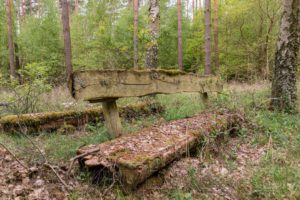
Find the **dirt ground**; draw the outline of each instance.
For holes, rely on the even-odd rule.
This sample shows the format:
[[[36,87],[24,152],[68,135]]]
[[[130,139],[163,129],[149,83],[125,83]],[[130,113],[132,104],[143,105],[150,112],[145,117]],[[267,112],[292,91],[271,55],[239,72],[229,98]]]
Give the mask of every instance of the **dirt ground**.
[[[183,158],[174,162],[156,175],[149,179],[143,184],[132,194],[123,198],[128,199],[143,199],[147,200],[158,199],[175,199],[174,195],[177,190],[182,192],[187,191],[186,196],[182,199],[188,199],[189,195],[194,199],[201,199],[205,198],[214,199],[239,199],[240,196],[239,191],[242,187],[246,187],[251,184],[240,184],[246,183],[261,158],[264,154],[266,147],[256,146],[245,142],[250,140],[237,137],[229,138],[223,145],[211,145],[205,149],[205,147],[194,157]],[[52,170],[45,165],[33,166],[28,167],[23,161],[18,162],[6,149],[0,147],[0,199],[6,200],[11,199],[46,200],[81,199],[121,199],[118,190],[119,186],[109,187],[99,187],[85,183],[80,183],[76,178],[66,176],[67,167],[63,166],[54,166],[55,170],[61,177],[72,189],[68,191],[59,180]],[[76,198],[72,195],[76,190]]]

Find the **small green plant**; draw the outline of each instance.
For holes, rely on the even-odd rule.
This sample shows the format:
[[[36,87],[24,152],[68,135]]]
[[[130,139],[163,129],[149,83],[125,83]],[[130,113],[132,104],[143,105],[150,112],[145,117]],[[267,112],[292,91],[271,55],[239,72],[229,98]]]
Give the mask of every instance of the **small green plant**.
[[[178,190],[174,190],[171,195],[172,197],[172,199],[177,200],[193,200],[192,194],[191,193],[187,193],[179,190],[177,189]]]
[[[26,66],[18,71],[20,76],[21,82],[22,82],[20,85],[19,80],[12,80],[2,81],[2,85],[9,90],[10,94],[6,100],[10,103],[7,109],[8,113],[16,114],[29,113],[37,112],[41,110],[42,105],[40,99],[41,95],[51,90],[51,86],[47,80],[49,72],[48,67],[40,65],[36,63],[26,65]]]

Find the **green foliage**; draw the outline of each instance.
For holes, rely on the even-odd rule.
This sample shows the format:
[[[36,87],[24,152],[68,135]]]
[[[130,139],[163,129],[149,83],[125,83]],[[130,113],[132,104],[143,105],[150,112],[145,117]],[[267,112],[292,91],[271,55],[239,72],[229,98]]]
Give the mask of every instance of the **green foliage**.
[[[157,97],[159,101],[166,109],[165,113],[163,115],[166,120],[173,120],[192,116],[197,113],[201,111],[204,107],[202,103],[201,102],[200,95],[198,94],[173,94],[171,95],[158,95]]]
[[[7,73],[7,68],[2,67],[4,66],[8,66],[8,60],[7,37],[7,31],[6,26],[7,28],[6,22],[5,9],[5,5],[6,4],[2,3],[0,5],[0,72],[5,72],[6,75]]]
[[[45,66],[49,67],[53,78],[65,71],[63,62],[64,56],[62,37],[61,36],[60,17],[57,1],[48,0],[44,0],[42,5],[43,9],[43,16],[41,17],[32,16],[28,15],[21,24],[21,29],[20,33],[17,38],[19,49],[18,55],[21,60],[21,64],[24,66],[30,63],[40,63]]]
[[[175,190],[171,195],[172,199],[177,200],[193,200],[192,194],[190,193],[186,193],[179,190]]]
[[[10,94],[3,98],[7,101],[11,103],[8,108],[7,112],[15,114],[28,113],[37,112],[41,109],[42,103],[40,100],[41,95],[51,90],[51,85],[47,81],[49,70],[47,67],[35,63],[33,64],[26,65],[23,69],[19,70],[20,77],[23,82],[21,85],[18,80],[1,81],[4,86],[9,90]]]
[[[300,139],[299,135],[300,131],[300,127],[299,114],[295,115],[290,115],[283,113],[275,113],[267,111],[261,111],[256,114],[255,119],[256,123],[265,130],[265,135],[258,137],[257,142],[265,143],[268,147],[267,151],[259,169],[256,170],[251,180],[253,186],[253,190],[252,194],[254,197],[268,199],[300,199],[300,172],[298,164],[300,157]]]
[[[221,70],[221,75],[227,80],[250,80],[258,78],[269,78],[274,61],[274,54],[282,3],[278,0],[252,0],[248,1],[230,0],[220,2],[219,9],[219,46]],[[88,0],[81,4],[81,11],[78,15],[72,14],[70,22],[72,43],[73,63],[75,69],[133,68],[133,9],[126,4],[116,0]],[[16,53],[20,60],[21,67],[31,63],[40,63],[51,68],[51,73],[54,80],[60,79],[65,74],[61,19],[57,1],[49,0],[42,0],[42,12],[40,16],[34,11],[32,15],[28,14],[20,22],[14,16],[14,23],[20,25],[18,30],[14,29],[15,33],[15,43],[19,49]],[[193,18],[191,9],[186,13],[185,1],[182,7],[183,58],[184,70],[203,73],[204,57],[204,9],[197,9]],[[175,3],[169,0],[161,0],[160,5],[160,26],[159,49],[159,67],[168,69],[177,67],[177,8]],[[146,48],[150,38],[148,27],[148,3],[141,5],[139,15],[139,66],[144,67]],[[8,63],[7,36],[5,6],[1,3],[0,8],[0,70],[7,75]],[[211,55],[214,61],[214,54]]]

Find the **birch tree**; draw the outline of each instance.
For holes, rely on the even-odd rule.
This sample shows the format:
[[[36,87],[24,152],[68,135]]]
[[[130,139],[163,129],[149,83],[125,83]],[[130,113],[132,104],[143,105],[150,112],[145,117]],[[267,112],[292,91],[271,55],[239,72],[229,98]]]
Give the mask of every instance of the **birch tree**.
[[[272,86],[272,93],[271,108],[277,110],[289,112],[292,112],[296,110],[297,89],[296,85],[297,73],[297,65],[298,67],[297,59],[299,51],[300,41],[300,0],[284,0],[283,14],[282,16],[279,36],[277,42],[277,48],[275,56],[275,63],[273,79]]]

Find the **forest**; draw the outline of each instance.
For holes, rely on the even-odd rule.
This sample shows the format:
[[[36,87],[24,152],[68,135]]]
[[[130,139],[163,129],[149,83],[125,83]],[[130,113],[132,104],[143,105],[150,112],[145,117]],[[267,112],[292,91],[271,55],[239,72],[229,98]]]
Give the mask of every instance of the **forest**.
[[[300,114],[299,85],[300,11],[300,0],[0,0],[0,199],[58,200],[113,199],[123,200],[146,199],[168,199],[181,200],[204,199],[300,199]]]

